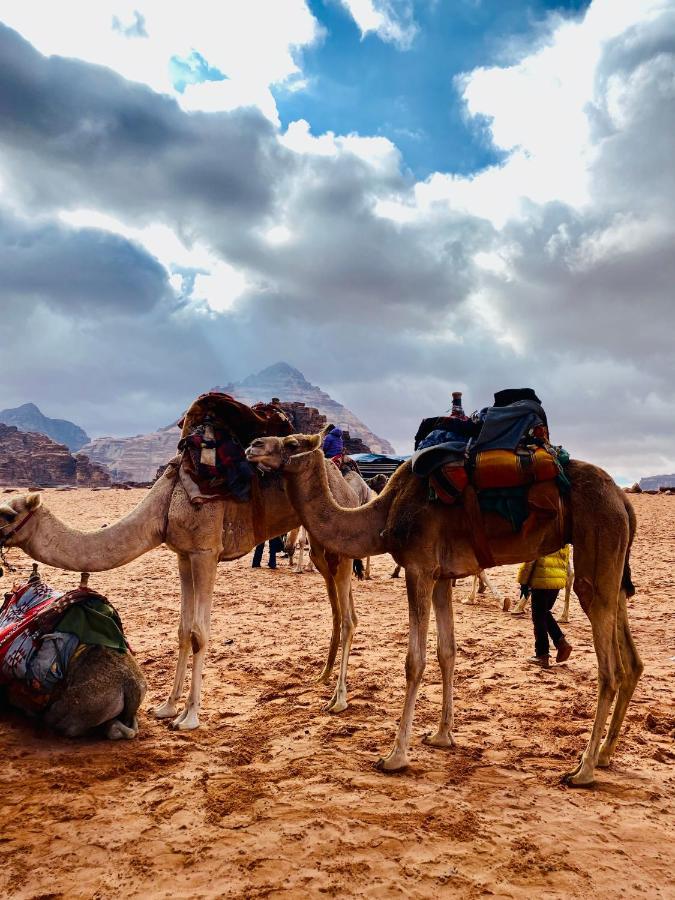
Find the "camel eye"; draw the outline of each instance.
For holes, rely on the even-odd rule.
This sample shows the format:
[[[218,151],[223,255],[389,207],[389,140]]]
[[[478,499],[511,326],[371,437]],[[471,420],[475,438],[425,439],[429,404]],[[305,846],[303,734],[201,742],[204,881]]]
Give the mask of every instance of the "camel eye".
[[[287,446],[292,449],[297,449],[299,445],[298,441],[295,439],[293,439],[288,441]]]

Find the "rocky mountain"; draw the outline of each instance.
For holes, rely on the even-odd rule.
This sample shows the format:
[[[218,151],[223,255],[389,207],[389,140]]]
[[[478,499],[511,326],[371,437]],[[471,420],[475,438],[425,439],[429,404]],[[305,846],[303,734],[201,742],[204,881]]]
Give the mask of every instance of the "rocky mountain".
[[[9,426],[0,423],[0,484],[9,485],[16,487],[89,486],[108,486],[111,482],[110,474],[103,468],[95,464],[84,454],[72,455],[66,445],[57,443],[43,434],[19,431],[16,426]]]
[[[105,467],[115,482],[150,482],[154,480],[158,467],[163,466],[175,455],[178,442],[180,438],[180,430],[175,424],[151,433],[123,438],[104,437],[93,439],[83,447],[83,451],[96,463]]]
[[[653,490],[658,490],[663,487],[675,488],[675,474],[671,474],[669,475],[660,475],[645,477],[640,480],[639,485],[642,491]]]
[[[387,454],[394,453],[394,449],[388,441],[376,435],[348,409],[332,398],[318,387],[308,382],[302,373],[285,362],[279,362],[255,374],[251,375],[239,382],[227,384],[213,389],[229,393],[242,402],[252,404],[259,401],[268,402],[274,397],[279,397],[284,403],[300,402],[317,409],[332,423],[350,432],[351,437],[359,439],[374,452]]]
[[[21,406],[0,411],[0,423],[16,426],[22,432],[38,433],[49,437],[58,443],[64,444],[72,451],[80,450],[90,439],[84,430],[70,421],[46,417],[34,403],[26,403]]]

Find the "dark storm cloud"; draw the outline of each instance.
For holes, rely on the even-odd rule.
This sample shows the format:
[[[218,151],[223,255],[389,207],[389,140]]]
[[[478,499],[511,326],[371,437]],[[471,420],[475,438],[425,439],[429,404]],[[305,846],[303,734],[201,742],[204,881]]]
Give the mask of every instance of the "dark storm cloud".
[[[143,248],[119,236],[94,229],[75,229],[51,222],[33,223],[11,215],[0,208],[0,299],[4,310],[17,303],[25,312],[27,304],[42,304],[61,312],[98,318],[102,315],[123,316],[132,312],[145,313],[157,304],[176,300],[170,287],[167,273],[163,266]]]
[[[225,114],[183,113],[174,100],[126,80],[109,70],[74,60],[42,56],[16,33],[0,25],[0,136],[3,168],[11,174],[13,194],[32,209],[96,205],[141,221],[159,216],[190,232],[205,217],[213,221],[217,215],[221,233],[233,232],[270,211],[273,201],[273,188],[283,154],[274,140],[272,125],[258,112],[248,109]]]

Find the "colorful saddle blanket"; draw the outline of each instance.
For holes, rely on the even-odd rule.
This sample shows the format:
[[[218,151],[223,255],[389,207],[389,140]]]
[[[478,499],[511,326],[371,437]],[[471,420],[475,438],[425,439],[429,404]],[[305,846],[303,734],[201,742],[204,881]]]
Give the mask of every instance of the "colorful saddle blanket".
[[[197,397],[179,424],[183,432],[177,449],[183,452],[180,468],[181,479],[190,499],[195,503],[203,503],[212,500],[231,499],[242,502],[250,501],[254,467],[245,459],[245,448],[258,436],[286,436],[293,432],[292,424],[282,410],[274,404],[259,404],[249,407],[225,393],[210,392]]]
[[[49,702],[52,691],[65,676],[71,658],[81,644],[105,646],[125,653],[128,648],[118,614],[103,596],[88,589],[77,589],[64,594],[41,582],[29,582],[8,595],[0,610],[0,684],[21,686],[21,705],[36,711],[44,708]]]

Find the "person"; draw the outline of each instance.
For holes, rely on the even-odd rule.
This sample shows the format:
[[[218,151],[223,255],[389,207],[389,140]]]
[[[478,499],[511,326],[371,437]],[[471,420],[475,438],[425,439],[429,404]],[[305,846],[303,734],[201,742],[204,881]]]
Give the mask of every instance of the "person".
[[[521,586],[521,597],[531,595],[531,609],[535,640],[535,655],[528,661],[543,668],[548,668],[550,663],[549,635],[556,649],[556,662],[561,663],[566,661],[571,654],[573,648],[566,639],[551,611],[560,590],[566,586],[569,557],[569,544],[554,553],[522,565],[518,575],[518,581]]]
[[[276,554],[283,549],[283,543],[281,537],[275,537],[269,540],[269,552],[268,567],[271,569],[276,569]],[[252,568],[260,568],[265,545],[265,541],[255,547],[252,563]]]
[[[344,442],[342,430],[338,427],[334,427],[325,435],[323,443],[323,450],[325,457],[332,460],[340,468],[344,454]]]

